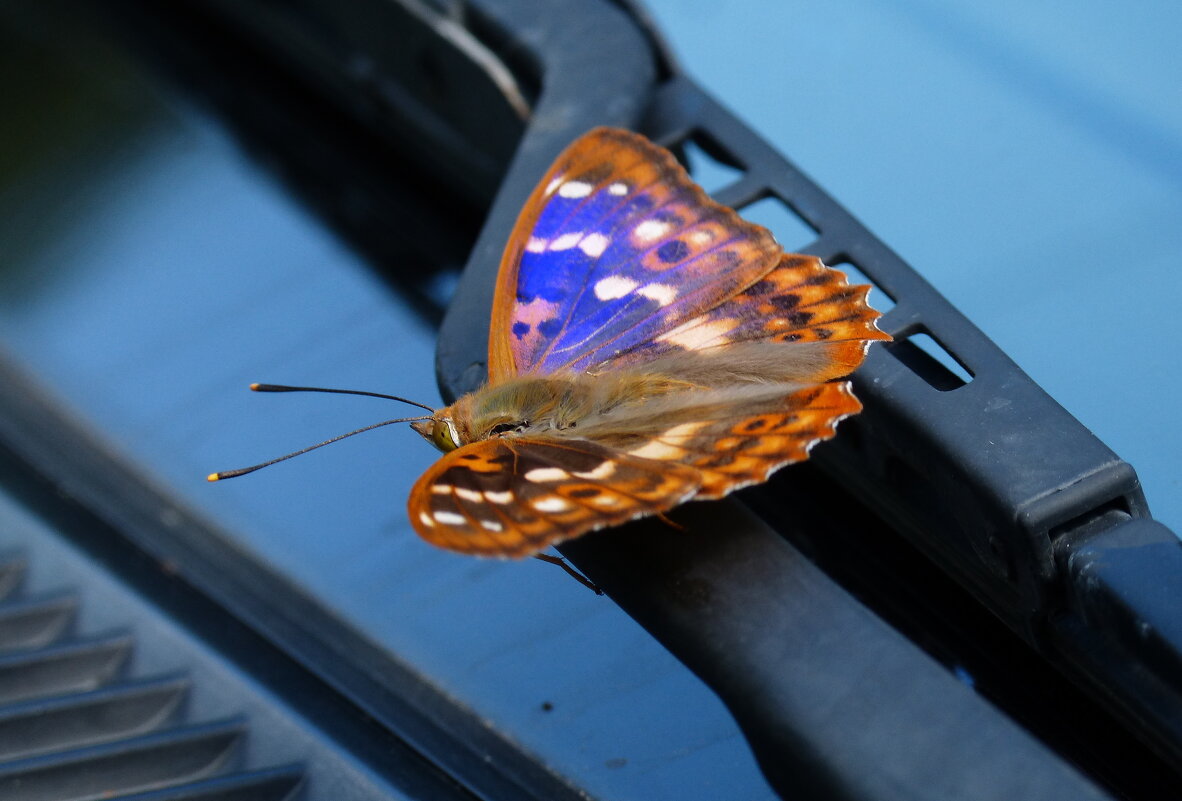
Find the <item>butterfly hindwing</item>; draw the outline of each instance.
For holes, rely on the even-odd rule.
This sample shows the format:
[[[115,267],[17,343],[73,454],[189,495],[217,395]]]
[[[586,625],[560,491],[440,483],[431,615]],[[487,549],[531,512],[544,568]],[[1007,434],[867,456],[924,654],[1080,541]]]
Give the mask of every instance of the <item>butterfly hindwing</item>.
[[[712,308],[758,280],[775,266],[781,251],[771,234],[708,198],[667,151],[628,131],[598,128],[577,140],[562,154],[529,199],[512,234],[503,259],[494,300],[490,342],[489,378],[495,382],[516,374],[589,370],[652,340]]]
[[[807,459],[810,450],[816,443],[831,438],[839,421],[861,409],[847,382],[831,382],[805,387],[788,384],[745,385],[711,390],[690,390],[670,398],[652,410],[642,408],[606,423],[587,426],[580,434],[633,457],[664,461],[670,465],[692,467],[700,473],[700,483],[694,499],[715,499],[741,487],[764,481],[777,468]]]
[[[666,511],[689,499],[717,499],[740,487],[763,481],[779,467],[806,459],[813,444],[833,436],[838,421],[862,408],[844,381],[801,388],[782,384],[749,389],[728,399],[726,391],[686,392],[680,402],[650,416],[639,414],[587,429],[579,438],[510,436],[479,440],[446,454],[421,477],[410,494],[409,516],[417,532],[430,543],[454,551],[485,556],[520,557],[599,528]]]
[[[695,469],[632,456],[590,441],[560,438],[500,437],[477,441],[446,454],[421,477],[410,493],[409,516],[417,532],[430,543],[454,551],[485,556],[518,557],[535,553],[555,543],[586,532],[671,508],[695,493],[701,477]]]
[[[850,391],[849,382],[834,382],[798,390],[785,395],[778,403],[755,409],[738,405],[728,414],[707,422],[695,431],[680,438],[675,444],[690,455],[680,461],[697,469],[702,476],[702,483],[694,498],[703,500],[719,498],[739,488],[767,480],[771,473],[785,465],[805,460],[813,446],[834,436],[836,423],[863,408]]]

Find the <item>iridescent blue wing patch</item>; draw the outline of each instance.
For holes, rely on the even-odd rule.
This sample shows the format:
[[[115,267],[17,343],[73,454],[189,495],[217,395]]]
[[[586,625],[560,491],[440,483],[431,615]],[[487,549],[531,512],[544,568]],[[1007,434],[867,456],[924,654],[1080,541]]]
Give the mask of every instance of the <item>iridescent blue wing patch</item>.
[[[597,129],[581,137],[562,154],[528,200],[505,252],[494,303],[489,375],[494,381],[516,374],[590,370],[629,353],[711,309],[758,281],[775,267],[782,251],[768,230],[745,221],[704,194],[669,153],[637,135],[615,129]]]

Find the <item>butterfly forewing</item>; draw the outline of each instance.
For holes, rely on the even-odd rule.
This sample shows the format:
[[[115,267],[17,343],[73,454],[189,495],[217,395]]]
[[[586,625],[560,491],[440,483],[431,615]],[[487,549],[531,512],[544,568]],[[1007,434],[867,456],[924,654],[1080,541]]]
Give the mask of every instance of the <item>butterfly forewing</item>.
[[[869,285],[850,285],[844,273],[826,266],[817,257],[784,253],[777,267],[754,284],[697,317],[616,357],[606,366],[616,368],[645,363],[672,352],[687,350],[706,351],[745,342],[821,343],[811,350],[824,352],[822,363],[809,359],[818,368],[795,376],[796,380],[820,382],[848,375],[860,364],[871,341],[891,339],[875,326],[880,314],[865,303]],[[784,360],[793,359],[794,350],[784,349]]]
[[[756,281],[774,268],[781,251],[771,234],[707,198],[668,152],[627,131],[597,129],[581,138],[561,155],[529,200],[509,241],[498,280],[490,339],[490,379],[496,381],[517,374],[591,369],[626,351],[645,344],[714,307]]]
[[[667,510],[693,495],[701,479],[698,470],[629,455],[593,442],[577,439],[549,439],[522,437],[500,437],[471,443],[445,455],[422,476],[410,493],[409,514],[416,531],[430,543],[455,551],[486,556],[515,557],[533,554],[555,543],[598,528]]]

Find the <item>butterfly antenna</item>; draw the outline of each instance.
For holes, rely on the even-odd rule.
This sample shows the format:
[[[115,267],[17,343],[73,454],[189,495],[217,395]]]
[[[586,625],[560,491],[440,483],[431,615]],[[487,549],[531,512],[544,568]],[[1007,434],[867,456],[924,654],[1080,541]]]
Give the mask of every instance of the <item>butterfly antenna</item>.
[[[328,388],[279,385],[275,384],[251,383],[250,390],[257,392],[314,392],[336,394],[344,394],[365,396],[398,401],[434,412],[433,408],[421,403],[401,397],[387,394],[364,391]]]
[[[349,437],[391,424],[429,419],[429,415],[394,419],[369,425],[274,459],[246,468],[218,472],[209,474],[207,480],[212,482],[241,476],[306,453]]]

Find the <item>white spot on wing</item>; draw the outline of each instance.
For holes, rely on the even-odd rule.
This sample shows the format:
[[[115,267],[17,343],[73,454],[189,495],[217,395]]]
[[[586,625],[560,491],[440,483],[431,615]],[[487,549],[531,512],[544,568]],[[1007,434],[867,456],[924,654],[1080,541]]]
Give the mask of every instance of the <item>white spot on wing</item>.
[[[498,492],[494,491],[485,491],[483,495],[485,499],[491,502],[503,505],[511,503],[513,499],[513,493],[509,491]]]
[[[645,285],[645,286],[638,290],[638,294],[655,301],[662,307],[667,306],[677,297],[677,292],[674,287],[666,284],[656,283]]]
[[[593,189],[593,185],[582,181],[572,180],[561,185],[558,190],[558,194],[562,197],[571,199],[587,197]]]
[[[532,506],[537,510],[543,512],[559,512],[568,510],[570,507],[570,503],[562,498],[555,496],[546,496],[532,502]]]
[[[669,429],[660,435],[661,439],[683,440],[692,436],[704,427],[709,424],[708,421],[698,421],[692,422],[684,423]]]
[[[554,467],[548,467],[544,468],[537,468],[529,471],[524,474],[524,478],[532,482],[546,482],[559,481],[569,477],[570,474],[565,469]]]
[[[596,505],[601,506],[613,506],[618,504],[619,500],[618,496],[610,494],[600,494],[591,501]]]
[[[432,514],[436,522],[446,525],[462,525],[466,523],[466,519],[462,515],[448,511],[437,511]]]
[[[455,487],[455,494],[462,499],[474,502],[483,500],[483,493],[479,491],[459,487]]]
[[[563,180],[562,176],[557,176],[553,178],[547,186],[544,193],[545,195],[549,195],[559,186],[560,186]]]
[[[631,279],[615,276],[610,276],[597,282],[594,287],[595,296],[601,300],[609,300],[616,299],[628,294],[638,286],[638,282]]]
[[[662,460],[679,458],[685,454],[685,450],[679,447],[673,446],[659,440],[653,440],[639,448],[629,451],[630,454],[637,457]]]
[[[656,220],[645,220],[636,226],[633,230],[635,237],[643,242],[647,242],[655,240],[663,236],[671,227],[669,223]]]
[[[628,194],[629,188],[627,184],[623,182],[614,182],[607,187],[608,193],[615,196],[622,196]]]
[[[533,253],[540,253],[545,252],[549,241],[545,239],[534,237],[530,237],[525,247],[525,251]]]
[[[583,232],[576,232],[562,235],[551,241],[549,247],[550,251],[558,251],[570,249],[578,244],[583,238]]]
[[[575,472],[573,475],[579,478],[594,480],[603,480],[613,475],[616,469],[616,463],[610,460],[606,460],[596,467],[589,471],[581,472]]]
[[[593,258],[598,258],[604,251],[609,243],[609,238],[600,233],[593,233],[584,238],[578,247],[587,255]]]
[[[420,512],[419,519],[425,526],[432,528],[436,525],[434,521],[426,512]]]
[[[484,529],[495,532],[503,531],[503,526],[500,522],[493,520],[481,520],[480,524]]]
[[[431,492],[434,494],[450,494],[453,488],[450,484],[435,484],[431,486]]]
[[[669,342],[687,350],[693,350],[701,348],[720,338],[724,338],[734,327],[735,321],[727,319],[704,322],[692,320],[658,337],[658,341]]]

